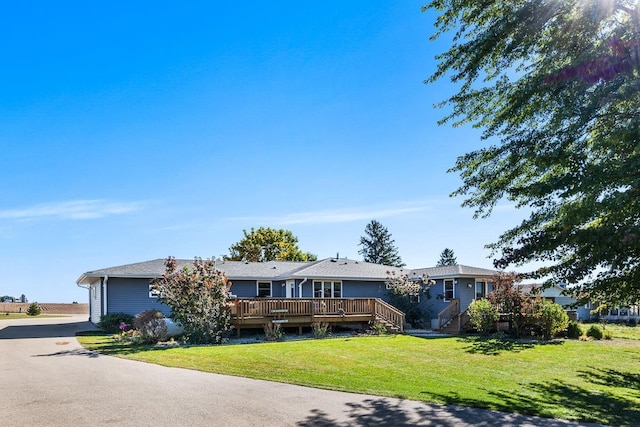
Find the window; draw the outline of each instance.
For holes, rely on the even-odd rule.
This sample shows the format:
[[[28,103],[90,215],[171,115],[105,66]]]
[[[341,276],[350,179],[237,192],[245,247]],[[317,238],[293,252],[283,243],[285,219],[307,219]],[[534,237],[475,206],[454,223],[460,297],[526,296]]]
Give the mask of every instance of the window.
[[[316,298],[342,298],[342,283],[339,281],[313,281],[313,296]]]
[[[271,295],[271,282],[258,282],[257,285],[257,296],[260,297],[270,297]]]
[[[149,284],[149,290],[148,288],[149,294],[149,298],[157,298],[160,296],[160,292],[157,290],[153,288],[151,284]]]
[[[455,297],[454,288],[454,280],[452,279],[445,279],[443,284],[444,290],[444,296],[443,300],[446,302],[451,300]]]
[[[475,286],[475,299],[486,298],[488,294],[492,292],[494,288],[494,284],[483,281],[476,281]]]

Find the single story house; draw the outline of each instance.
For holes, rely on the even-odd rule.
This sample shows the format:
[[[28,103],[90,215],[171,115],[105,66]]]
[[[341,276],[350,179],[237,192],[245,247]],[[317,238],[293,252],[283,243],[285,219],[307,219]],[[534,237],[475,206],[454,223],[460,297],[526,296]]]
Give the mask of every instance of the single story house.
[[[343,258],[329,258],[311,262],[272,261],[263,263],[218,260],[215,265],[232,281],[231,294],[239,299],[374,299],[388,303],[389,297],[386,281],[389,271],[399,275],[407,274],[411,278],[429,277],[433,284],[429,288],[429,296],[422,294],[419,301],[421,308],[430,314],[433,329],[442,329],[455,320],[457,315],[464,311],[474,299],[486,296],[492,289],[491,279],[498,271],[460,265],[415,269],[405,269]],[[151,279],[162,277],[165,270],[164,258],[149,261],[89,271],[82,274],[75,283],[89,290],[90,321],[97,323],[103,314],[121,312],[133,315],[148,309],[157,309],[169,316],[170,308],[158,301],[158,295],[153,292],[150,286]],[[178,268],[191,264],[191,260],[178,260]]]

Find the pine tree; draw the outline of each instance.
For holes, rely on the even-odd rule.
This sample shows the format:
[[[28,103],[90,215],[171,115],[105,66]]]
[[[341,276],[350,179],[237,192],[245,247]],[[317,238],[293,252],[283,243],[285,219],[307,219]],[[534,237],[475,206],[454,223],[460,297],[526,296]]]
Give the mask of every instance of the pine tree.
[[[383,225],[374,219],[365,227],[365,235],[360,238],[360,245],[362,248],[357,252],[363,256],[364,261],[379,264],[389,265],[390,266],[401,267],[405,265],[402,261],[398,253],[398,248],[394,245],[394,241],[391,237],[391,233]]]
[[[454,254],[453,250],[449,249],[450,248],[445,248],[440,255],[440,258],[436,266],[446,266],[457,265],[457,259]]]

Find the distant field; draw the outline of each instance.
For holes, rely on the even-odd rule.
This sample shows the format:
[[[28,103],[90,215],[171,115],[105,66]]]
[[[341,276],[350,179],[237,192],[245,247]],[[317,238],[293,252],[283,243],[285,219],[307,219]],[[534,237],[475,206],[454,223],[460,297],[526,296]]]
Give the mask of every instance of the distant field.
[[[89,309],[88,304],[48,303],[39,303],[43,314],[89,314]],[[7,313],[25,313],[31,303],[0,303],[0,315]]]
[[[68,315],[62,314],[43,314],[36,316],[29,316],[24,313],[0,313],[0,321],[5,320],[16,319],[39,318],[47,318],[64,317]]]

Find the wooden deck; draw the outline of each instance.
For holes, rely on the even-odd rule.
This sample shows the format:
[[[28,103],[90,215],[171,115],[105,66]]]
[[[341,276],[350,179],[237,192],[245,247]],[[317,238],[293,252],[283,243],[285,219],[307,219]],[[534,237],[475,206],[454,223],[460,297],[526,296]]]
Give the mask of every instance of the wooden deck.
[[[323,322],[333,324],[365,324],[372,321],[381,322],[389,328],[398,332],[403,332],[405,314],[381,299],[372,298],[241,298],[233,301],[231,312],[232,323],[239,333],[241,329],[258,328],[267,323],[278,323],[285,327],[307,327],[317,322]]]

